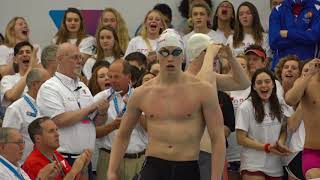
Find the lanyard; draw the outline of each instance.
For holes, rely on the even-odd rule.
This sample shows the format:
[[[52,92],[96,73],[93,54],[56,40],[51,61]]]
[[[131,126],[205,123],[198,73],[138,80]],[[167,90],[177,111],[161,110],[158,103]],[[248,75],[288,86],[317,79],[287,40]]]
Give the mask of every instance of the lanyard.
[[[25,95],[23,97],[24,99],[31,108],[33,111],[34,112],[27,112],[28,117],[29,116],[36,117],[38,112],[37,108],[35,106],[29,98]]]
[[[63,83],[61,79],[56,75],[55,76],[61,83],[64,87],[65,87],[72,93],[76,100],[79,108],[81,109],[81,105],[79,101],[79,97],[78,99],[75,94],[73,93],[79,90],[80,88],[81,90],[81,86],[78,87],[73,91],[67,86]]]
[[[60,175],[63,177],[65,177],[65,171],[64,173],[63,168],[60,162],[56,156],[54,152],[53,154],[54,160],[45,154],[41,151],[38,149],[42,155],[46,157],[51,163],[54,162],[55,159],[56,163],[57,162],[59,170]]]
[[[7,162],[1,158],[0,157],[0,162],[5,166],[13,173],[14,173],[15,176],[20,180],[24,180],[23,176],[13,167]]]
[[[115,109],[118,117],[120,117],[125,113],[126,109],[126,103],[124,106],[122,110],[121,111],[120,113],[119,104],[117,98],[117,97],[116,95],[113,99]],[[128,96],[130,96],[132,91],[131,85],[129,85]]]

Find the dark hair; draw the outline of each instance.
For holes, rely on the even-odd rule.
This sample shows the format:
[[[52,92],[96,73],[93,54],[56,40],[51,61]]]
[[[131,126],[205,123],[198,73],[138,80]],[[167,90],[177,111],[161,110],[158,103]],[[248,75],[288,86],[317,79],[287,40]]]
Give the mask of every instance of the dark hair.
[[[89,81],[88,86],[88,87],[90,90],[93,96],[102,91],[99,86],[97,80],[97,74],[100,69],[106,67],[104,68],[109,68],[110,64],[109,62],[105,61],[95,61],[97,62],[93,65],[92,72],[92,76]]]
[[[235,12],[233,4],[229,1],[225,0],[223,1],[220,3],[219,4],[217,8],[213,17],[212,28],[212,29],[216,31],[218,27],[218,15],[217,17],[218,11],[222,3],[227,2],[232,6],[233,19],[232,17],[229,25],[233,31],[235,24]]]
[[[14,56],[16,56],[19,52],[21,48],[25,46],[29,46],[31,49],[32,50],[33,50],[33,46],[27,41],[22,41],[24,42],[20,42],[15,45],[14,50]]]
[[[86,35],[85,31],[85,29],[84,25],[83,18],[79,9],[71,7],[65,11],[61,25],[58,31],[55,36],[56,36],[56,44],[58,45],[68,41],[69,35],[69,33],[67,29],[66,22],[67,14],[70,13],[74,13],[78,15],[80,19],[80,26],[79,30],[77,34],[77,38],[76,45],[77,46],[80,44],[81,40],[88,36]]]
[[[127,62],[134,61],[138,62],[139,65],[145,65],[143,66],[147,67],[147,57],[143,54],[140,52],[133,52],[129,54],[125,57],[125,60],[129,61]]]
[[[239,11],[242,6],[246,6],[250,9],[253,19],[252,25],[253,33],[252,35],[254,40],[255,40],[255,44],[262,45],[263,41],[263,34],[264,30],[261,24],[259,14],[257,9],[252,3],[248,2],[244,2],[240,4],[237,10],[237,12],[234,30],[233,39],[233,46],[235,47],[239,47],[244,38],[244,35],[243,28],[240,22],[239,17]]]
[[[36,119],[30,123],[28,127],[28,131],[30,138],[35,145],[35,135],[39,135],[42,134],[43,128],[42,130],[41,124],[45,121],[50,120],[50,117],[44,116],[45,117],[41,117]]]
[[[31,50],[33,50],[33,46],[27,41],[22,41],[24,42],[20,42],[15,45],[14,50],[14,56],[16,56],[19,52],[22,47],[27,46],[31,47]],[[17,63],[13,63],[13,69],[15,73],[18,73],[19,71],[19,67]]]
[[[2,43],[0,43],[0,45],[4,43],[4,37],[0,32],[0,39]]]
[[[136,85],[136,87],[137,87],[141,86],[143,81],[143,77],[149,74],[153,75],[155,78],[157,75],[149,71],[147,71],[143,73],[140,77]]]
[[[179,12],[180,12],[181,16],[187,19],[189,18],[189,8],[190,10],[189,4],[189,0],[182,0],[178,8]],[[211,10],[212,8],[212,4],[211,0],[205,0],[205,1],[208,5],[210,8]]]
[[[274,119],[275,117],[281,122],[283,116],[282,114],[282,110],[277,96],[276,89],[276,81],[275,77],[271,71],[265,68],[262,68],[255,71],[252,77],[251,86],[251,91],[249,96],[252,100],[252,104],[254,108],[255,118],[258,123],[262,123],[264,119],[265,115],[265,112],[263,103],[257,92],[254,89],[256,79],[259,74],[264,73],[268,74],[271,78],[272,82],[274,86],[272,90],[272,93],[269,99],[270,108],[271,114],[271,118]]]
[[[172,19],[172,11],[169,5],[168,5],[164,3],[160,3],[162,4],[157,4],[152,8],[159,11],[165,16],[169,18],[168,19],[170,20],[171,23]]]

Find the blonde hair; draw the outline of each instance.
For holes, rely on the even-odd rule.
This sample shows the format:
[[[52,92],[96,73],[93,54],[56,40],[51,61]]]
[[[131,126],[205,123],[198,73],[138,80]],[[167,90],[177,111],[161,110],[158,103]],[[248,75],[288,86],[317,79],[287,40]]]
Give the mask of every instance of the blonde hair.
[[[119,40],[119,44],[122,51],[123,52],[127,51],[126,50],[130,39],[127,26],[126,23],[121,15],[116,9],[112,8],[105,8],[102,13],[99,20],[98,29],[102,28],[103,26],[103,17],[104,13],[109,12],[113,13],[116,18],[117,25],[115,30],[117,34]]]
[[[153,9],[153,10],[148,11],[148,12],[145,17],[144,20],[144,22],[141,29],[140,36],[142,36],[142,37],[146,42],[147,38],[147,29],[145,25],[145,21],[146,22],[149,15],[150,14],[153,12],[155,12],[159,14],[161,18],[161,22],[163,26],[160,30],[159,35],[166,29],[167,29],[167,26],[165,22],[164,17],[162,13],[160,11],[156,10]]]
[[[81,41],[81,40],[87,37],[84,26],[83,19],[79,10],[75,8],[69,8],[65,11],[63,19],[61,23],[61,25],[58,31],[55,36],[57,38],[56,40],[56,44],[58,45],[68,41],[69,35],[69,33],[66,26],[66,18],[68,13],[74,13],[78,15],[80,19],[80,27],[78,32],[77,33],[77,37],[76,46],[80,46],[79,45]]]
[[[16,36],[14,31],[15,25],[17,20],[20,19],[24,20],[26,23],[26,20],[22,17],[16,17],[12,18],[9,22],[6,27],[4,40],[4,44],[9,47],[13,47],[15,46],[17,42],[16,41]]]
[[[111,32],[113,34],[114,40],[114,46],[112,48],[112,52],[115,59],[119,59],[123,54],[123,53],[119,45],[119,42],[118,37],[115,31],[112,27],[108,26],[104,26],[100,28],[99,28],[96,33],[97,51],[97,61],[102,60],[104,57],[104,51],[101,46],[100,41],[100,34],[102,30],[106,30]]]

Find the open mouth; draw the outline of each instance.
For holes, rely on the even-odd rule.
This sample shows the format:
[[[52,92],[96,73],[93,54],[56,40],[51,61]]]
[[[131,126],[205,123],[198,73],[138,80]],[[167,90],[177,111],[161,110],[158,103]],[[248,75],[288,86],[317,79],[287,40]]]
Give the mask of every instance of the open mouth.
[[[150,23],[150,28],[152,29],[156,29],[157,28],[157,24],[152,23],[151,25]]]
[[[176,67],[173,65],[167,65],[166,67],[170,69],[172,69]]]
[[[112,85],[109,83],[105,83],[105,87],[108,88]]]
[[[23,35],[27,36],[29,31],[26,29],[27,30],[23,30],[22,33]]]
[[[222,12],[222,15],[226,15],[227,14],[227,10],[223,9],[225,10],[222,10],[221,14]]]
[[[261,90],[261,94],[266,95],[268,94],[269,90]]]
[[[23,60],[23,62],[22,60],[23,64],[29,64],[30,60]]]
[[[286,76],[284,77],[291,78],[294,76],[290,74],[286,75],[284,75]]]

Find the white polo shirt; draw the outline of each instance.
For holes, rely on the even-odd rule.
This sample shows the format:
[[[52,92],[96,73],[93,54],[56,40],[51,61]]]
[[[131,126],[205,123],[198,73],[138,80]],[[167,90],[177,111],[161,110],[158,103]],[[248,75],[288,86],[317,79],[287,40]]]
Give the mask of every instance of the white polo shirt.
[[[42,115],[47,116],[53,118],[56,116],[65,112],[78,110],[81,108],[89,106],[93,103],[93,98],[91,93],[87,86],[83,83],[79,81],[76,81],[56,71],[55,75],[44,83],[39,90],[36,102],[39,108]],[[84,120],[70,126],[66,127],[59,128],[60,139],[60,146],[58,149],[59,152],[75,154],[80,154],[84,149],[88,148],[93,150],[95,145],[96,134],[95,127],[92,120],[95,115],[91,113],[90,118],[91,120],[84,116]],[[78,87],[82,87],[76,91],[75,91]]]
[[[143,38],[141,37],[143,36],[137,36],[133,38],[132,38],[128,44],[127,51],[126,49],[125,56],[133,52],[139,52],[147,56],[149,52],[149,49],[147,44]],[[148,39],[150,43],[152,52],[153,51],[156,51],[157,40],[159,39],[153,39],[155,40]]]
[[[96,62],[96,54],[95,57],[88,58],[88,59],[84,65],[82,70],[87,79],[90,80],[90,79],[92,75],[92,69],[94,65]],[[102,60],[105,61],[106,61],[110,63],[110,64],[116,59],[112,56],[108,57],[106,57]]]
[[[244,53],[244,50],[249,46],[256,43],[252,35],[250,34],[245,33],[243,41],[240,43],[239,47],[234,47],[233,44],[233,35],[230,35],[227,40],[226,44],[229,44],[229,46],[231,49],[234,56],[236,56],[241,53]],[[272,57],[272,52],[269,45],[268,35],[267,33],[263,33],[263,39],[261,47],[265,50],[267,57]]]
[[[264,104],[265,117],[262,123],[257,123],[255,119],[254,109],[250,98],[243,102],[238,109],[237,113],[236,122],[236,129],[240,129],[245,131],[248,133],[248,137],[260,143],[265,144],[269,143],[271,144],[275,144],[279,137],[281,128],[281,124],[276,117],[272,120],[270,113],[270,104],[268,103]],[[283,175],[281,156],[276,155],[272,153],[268,153],[254,149],[245,147],[242,147],[241,154],[241,170],[257,171],[261,171],[270,176],[278,177]],[[293,111],[287,105],[280,101],[280,103],[284,116],[290,117]]]
[[[21,134],[22,134],[23,138],[25,141],[25,146],[23,155],[21,161],[18,161],[22,164],[27,157],[33,149],[33,142],[32,142],[28,133],[28,127],[31,122],[40,117],[39,109],[36,105],[35,101],[30,95],[26,93],[25,95],[28,100],[33,104],[29,106],[29,104],[25,98],[24,96],[13,103],[7,108],[3,121],[3,127],[9,127],[18,129]],[[31,106],[32,106],[36,109],[36,113],[34,110]]]
[[[126,153],[137,153],[142,151],[147,148],[146,147],[148,142],[146,133],[141,125],[138,123],[132,132],[129,143]],[[109,107],[108,110],[108,119],[106,122],[106,124],[112,123],[116,117],[117,116],[117,112],[115,106],[115,100],[114,100],[116,97],[116,102],[118,103],[119,111],[122,111],[125,106],[123,99],[130,98],[128,97],[132,94],[133,88],[132,88],[130,89],[129,89],[128,93],[122,97],[121,96],[121,95],[116,93],[110,101]],[[96,140],[98,141],[99,147],[102,147],[111,150],[113,139],[118,130],[115,130],[103,137]],[[94,96],[95,101],[100,99],[103,98],[107,99],[107,98],[111,93],[112,92],[111,88],[106,90],[105,90],[95,95],[95,98]]]
[[[13,87],[21,78],[21,77],[20,73],[17,73],[13,75],[7,75],[2,78],[0,86],[1,105],[1,106],[5,107],[5,108],[9,106],[12,102],[7,100],[4,98],[4,94],[9,90],[13,88]],[[28,87],[26,85],[22,94],[23,96],[28,91]]]
[[[0,161],[0,180],[20,180],[13,172],[2,163]],[[2,159],[6,162],[18,172],[24,179],[25,180],[31,180],[29,176],[25,173],[23,169],[19,167],[17,167],[11,163],[2,156],[0,154],[0,159]]]

